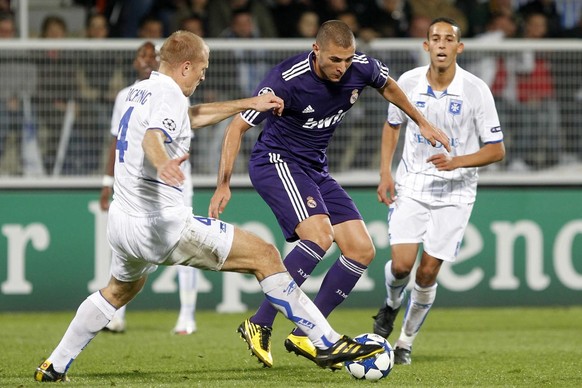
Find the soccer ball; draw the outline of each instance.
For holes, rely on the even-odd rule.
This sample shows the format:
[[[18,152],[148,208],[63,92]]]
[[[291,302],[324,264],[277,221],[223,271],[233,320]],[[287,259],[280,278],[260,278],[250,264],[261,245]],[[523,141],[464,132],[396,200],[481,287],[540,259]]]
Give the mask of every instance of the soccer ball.
[[[345,362],[345,368],[351,376],[358,379],[375,381],[387,377],[394,365],[394,354],[391,346],[388,341],[379,335],[371,333],[367,333],[356,336],[354,340],[363,344],[379,344],[383,346],[385,351],[368,358],[355,361],[349,361]]]

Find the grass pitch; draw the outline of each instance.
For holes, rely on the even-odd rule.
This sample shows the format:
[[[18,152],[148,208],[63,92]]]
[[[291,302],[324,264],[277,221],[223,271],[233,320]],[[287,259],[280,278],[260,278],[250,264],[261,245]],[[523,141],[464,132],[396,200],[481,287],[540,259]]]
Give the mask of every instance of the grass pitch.
[[[249,314],[222,314],[206,311],[197,312],[198,332],[190,336],[174,336],[169,333],[177,317],[177,311],[132,311],[130,306],[127,315],[128,328],[125,334],[100,333],[89,345],[72,365],[68,373],[72,386],[93,387],[315,387],[363,387],[369,385],[399,387],[532,387],[537,386],[582,387],[582,307],[478,309],[433,309],[415,343],[411,366],[396,366],[388,377],[375,383],[355,380],[344,371],[333,372],[321,369],[305,359],[286,352],[282,343],[293,326],[280,316],[275,323],[272,348],[275,365],[272,369],[263,369],[234,330]],[[39,387],[32,377],[35,368],[47,357],[60,339],[74,313],[0,313],[0,387]],[[340,309],[331,314],[330,321],[337,331],[353,336],[371,331],[373,311],[368,309]],[[398,325],[389,341],[393,343],[399,330]]]

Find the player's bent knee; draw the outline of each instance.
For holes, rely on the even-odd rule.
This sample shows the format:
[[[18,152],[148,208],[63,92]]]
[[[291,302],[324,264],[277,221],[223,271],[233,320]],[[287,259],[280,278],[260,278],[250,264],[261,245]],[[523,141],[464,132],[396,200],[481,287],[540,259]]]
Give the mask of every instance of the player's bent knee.
[[[276,265],[281,264],[282,266],[282,261],[281,256],[279,252],[275,246],[267,243],[263,249],[264,253],[263,257],[264,257],[267,262],[271,265]]]
[[[326,233],[322,231],[314,232],[308,234],[301,237],[302,240],[308,240],[314,243],[321,248],[326,251],[330,248],[334,241],[334,237],[333,233]]]
[[[429,287],[435,284],[438,273],[438,270],[435,274],[435,272],[431,270],[425,270],[419,266],[416,273],[416,280],[415,278],[416,284],[417,284],[422,287]]]
[[[394,277],[398,279],[402,279],[406,277],[410,274],[411,270],[405,263],[394,262],[396,261],[392,260],[391,270]]]
[[[340,248],[344,256],[356,261],[364,265],[369,265],[372,261],[376,254],[376,250],[373,244],[371,243],[349,244],[343,244]]]
[[[362,249],[362,259],[364,262],[364,264],[368,264],[371,263],[375,256],[376,252],[376,251],[375,247],[371,244],[368,245]]]
[[[266,277],[276,273],[285,272],[286,270],[280,255],[277,249],[271,244],[265,243],[260,249],[261,254],[257,254],[255,265],[255,274],[258,279],[261,280]]]

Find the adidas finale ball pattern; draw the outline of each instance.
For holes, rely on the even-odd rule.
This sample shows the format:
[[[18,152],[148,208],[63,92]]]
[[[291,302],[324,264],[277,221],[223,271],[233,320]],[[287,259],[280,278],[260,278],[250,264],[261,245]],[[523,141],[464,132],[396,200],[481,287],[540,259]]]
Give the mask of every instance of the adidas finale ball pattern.
[[[379,344],[383,346],[385,351],[368,358],[356,361],[351,361],[345,362],[345,368],[355,379],[370,380],[379,380],[388,376],[394,365],[394,354],[391,346],[386,339],[376,334],[370,333],[366,333],[355,337],[354,340],[363,344]]]

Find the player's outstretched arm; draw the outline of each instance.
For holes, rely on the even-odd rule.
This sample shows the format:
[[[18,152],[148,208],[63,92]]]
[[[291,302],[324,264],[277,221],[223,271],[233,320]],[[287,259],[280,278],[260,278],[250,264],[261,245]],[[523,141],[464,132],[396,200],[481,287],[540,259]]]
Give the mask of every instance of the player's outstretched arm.
[[[389,76],[386,85],[382,88],[378,89],[379,93],[387,100],[400,108],[405,113],[419,126],[421,134],[435,147],[439,142],[444,146],[446,150],[450,152],[450,144],[447,135],[441,130],[430,123],[424,116],[410,101],[406,95],[394,79]]]
[[[400,125],[393,126],[386,122],[385,121],[383,128],[381,144],[380,178],[380,182],[377,188],[378,201],[383,203],[388,206],[396,200],[395,186],[392,174],[392,168],[393,158],[397,146],[400,130]]]
[[[208,213],[210,217],[218,218],[225,208],[231,198],[230,185],[230,181],[234,167],[235,162],[239,152],[242,139],[243,136],[251,126],[244,121],[238,114],[230,123],[225,132],[222,147],[221,156],[217,180],[217,187],[209,205]]]
[[[189,114],[192,128],[195,129],[215,124],[237,113],[250,109],[262,112],[272,110],[274,114],[281,115],[284,108],[284,103],[282,99],[271,93],[267,93],[259,96],[236,100],[208,103],[191,106],[189,110]]]
[[[161,130],[150,129],[146,131],[142,144],[145,155],[157,170],[159,178],[168,185],[173,186],[181,186],[185,179],[185,177],[180,167],[181,163],[189,159],[189,153],[175,159],[171,159],[167,153],[164,146],[165,135]]]

